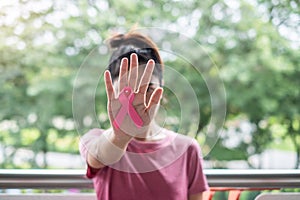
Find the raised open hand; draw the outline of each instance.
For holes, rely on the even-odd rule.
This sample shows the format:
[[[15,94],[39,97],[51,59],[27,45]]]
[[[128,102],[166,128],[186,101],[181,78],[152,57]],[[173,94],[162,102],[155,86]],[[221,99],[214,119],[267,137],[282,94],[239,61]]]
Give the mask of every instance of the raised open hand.
[[[143,137],[148,132],[150,123],[154,117],[164,89],[160,87],[155,88],[152,93],[148,92],[148,88],[150,83],[155,64],[153,60],[149,60],[145,68],[139,67],[137,55],[133,53],[130,57],[130,67],[128,73],[128,58],[122,58],[120,69],[118,82],[114,88],[109,70],[105,72],[105,81],[108,100],[108,106],[107,106],[109,117],[115,133],[124,133],[133,137]],[[142,74],[138,70],[144,70]]]

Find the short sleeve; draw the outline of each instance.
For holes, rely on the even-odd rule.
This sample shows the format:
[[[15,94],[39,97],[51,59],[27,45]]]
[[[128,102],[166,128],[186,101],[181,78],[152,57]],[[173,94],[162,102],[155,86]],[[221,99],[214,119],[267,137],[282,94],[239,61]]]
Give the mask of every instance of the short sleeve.
[[[96,169],[92,167],[87,163],[87,166],[86,177],[92,179],[90,178],[94,178],[101,169]]]
[[[209,189],[209,188],[206,177],[203,171],[203,160],[201,150],[198,143],[194,138],[193,141],[190,147],[189,146],[189,150],[188,171],[188,189],[188,193],[189,195],[203,192]]]
[[[88,149],[87,147],[91,141],[92,141],[96,138],[100,136],[103,132],[103,130],[99,129],[93,129],[89,131],[84,135],[83,135],[80,139],[79,147],[80,153],[82,157],[86,162],[87,159],[88,153]],[[89,166],[87,162],[87,168],[86,175],[88,178],[92,178],[97,174],[100,169],[96,169]]]

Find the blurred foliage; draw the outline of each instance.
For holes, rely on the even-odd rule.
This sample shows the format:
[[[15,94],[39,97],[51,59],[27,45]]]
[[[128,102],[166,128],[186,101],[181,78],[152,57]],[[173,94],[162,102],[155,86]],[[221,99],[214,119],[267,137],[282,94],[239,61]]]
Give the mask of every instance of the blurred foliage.
[[[292,146],[297,154],[296,169],[300,165],[300,63],[299,2],[292,0],[260,0],[254,1],[220,0],[198,1],[194,0],[180,1],[159,0],[151,1],[109,1],[105,0],[71,1],[47,0],[37,1],[15,0],[0,3],[0,142],[0,155],[3,159],[0,165],[3,168],[43,168],[48,166],[45,157],[43,163],[36,162],[36,154],[52,151],[78,153],[78,136],[90,128],[100,126],[107,129],[109,122],[106,113],[106,95],[103,89],[103,81],[97,70],[98,66],[106,66],[108,50],[103,43],[112,33],[129,31],[136,23],[140,27],[158,27],[180,33],[198,42],[204,49],[190,48],[181,48],[185,40],[176,39],[176,34],[166,35],[156,40],[160,46],[174,51],[189,58],[188,62],[179,56],[173,59],[166,56],[166,66],[171,66],[186,78],[195,92],[199,104],[200,116],[191,116],[181,119],[180,104],[170,89],[165,91],[165,99],[162,103],[168,115],[165,126],[197,137],[205,152],[209,153],[205,158],[209,160],[246,160],[250,167],[258,167],[249,162],[248,158],[253,155],[260,154],[276,141],[292,141]],[[205,145],[207,128],[211,118],[213,104],[207,82],[215,79],[217,74],[221,77],[225,86],[226,96],[226,105],[226,119],[223,127],[222,120],[217,121],[223,130],[214,130],[220,132],[220,137],[213,149]],[[31,149],[34,153],[22,166],[14,163],[14,155],[19,148]],[[77,76],[83,62],[91,70],[81,78]],[[74,87],[79,94],[73,104],[80,113],[74,114],[72,108],[72,100]],[[194,70],[195,63],[200,65],[201,74]],[[193,111],[195,107],[187,105],[186,109]],[[199,123],[192,121],[197,117],[201,119]],[[186,92],[178,84],[178,91]],[[249,127],[243,130],[243,124]],[[95,102],[95,106],[87,108]],[[95,90],[95,80],[98,86]],[[88,55],[91,59],[85,60]]]

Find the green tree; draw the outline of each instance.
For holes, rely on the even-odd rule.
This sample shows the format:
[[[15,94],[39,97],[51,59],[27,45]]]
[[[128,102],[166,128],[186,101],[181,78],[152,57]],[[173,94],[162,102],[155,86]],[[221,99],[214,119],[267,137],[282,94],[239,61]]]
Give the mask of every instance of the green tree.
[[[180,33],[197,42],[199,46],[190,44],[177,34],[152,35],[163,49],[175,52],[175,59],[167,56],[166,65],[174,68],[188,80],[196,94],[200,110],[200,122],[193,121],[195,106],[187,105],[186,109],[193,113],[193,117],[182,119],[182,126],[178,120],[167,125],[175,129],[181,128],[183,133],[196,135],[206,152],[211,152],[206,158],[219,160],[246,159],[252,155],[262,153],[276,137],[291,138],[298,158],[295,167],[299,167],[299,107],[299,39],[299,2],[290,0],[282,0],[274,1],[260,0],[256,2],[242,1],[169,1],[165,0],[145,1],[130,0],[125,2],[113,1],[53,1],[24,1],[1,4],[0,15],[0,111],[0,142],[5,146],[0,148],[14,147],[12,151],[1,150],[5,163],[1,167],[47,167],[46,158],[41,166],[35,162],[35,157],[31,158],[26,166],[14,166],[14,154],[19,147],[32,149],[35,153],[53,151],[61,151],[78,153],[76,139],[78,135],[76,127],[80,133],[100,124],[105,128],[110,124],[107,117],[102,114],[106,112],[106,97],[103,87],[103,80],[95,72],[101,67],[106,65],[108,50],[104,45],[105,41],[112,33],[127,31],[136,24],[140,27],[158,27]],[[227,137],[220,137],[215,146],[206,144],[217,139],[206,136],[213,111],[212,104],[222,111],[222,87],[216,87],[210,91],[206,83],[217,86],[218,74],[224,82],[227,97],[225,130],[230,128],[230,123],[235,120],[245,119],[254,127],[251,132],[251,140],[243,140],[235,147],[226,146]],[[166,100],[163,104],[173,119],[180,119],[180,104],[172,92],[166,89]],[[75,105],[81,115],[73,117],[72,99],[74,87],[80,94]],[[90,71],[78,79],[77,72],[83,68],[82,63],[90,67]],[[284,132],[277,135],[276,126],[281,126]],[[214,123],[222,127],[222,119],[215,119]],[[217,98],[211,99],[211,91],[215,92]],[[200,66],[200,74],[193,66]],[[86,107],[95,102],[95,108]],[[245,134],[242,130],[238,130],[241,135]],[[225,156],[219,152],[227,152]],[[84,60],[89,55],[90,60]],[[184,95],[184,89],[179,95]],[[98,84],[95,89],[95,80]]]

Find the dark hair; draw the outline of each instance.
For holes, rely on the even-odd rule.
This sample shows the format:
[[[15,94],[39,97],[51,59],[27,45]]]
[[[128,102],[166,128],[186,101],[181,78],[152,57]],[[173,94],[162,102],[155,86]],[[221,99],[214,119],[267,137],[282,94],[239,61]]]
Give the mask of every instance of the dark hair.
[[[118,34],[112,37],[108,40],[110,48],[114,50],[113,51],[109,61],[108,69],[111,73],[112,81],[114,81],[118,78],[119,74],[121,59],[127,57],[130,64],[130,55],[135,52],[138,56],[139,64],[146,64],[152,58],[155,62],[155,67],[153,73],[153,75],[158,77],[160,86],[162,86],[163,72],[163,63],[158,51],[157,47],[152,40],[148,37],[139,33],[134,32],[130,32],[126,34]]]

